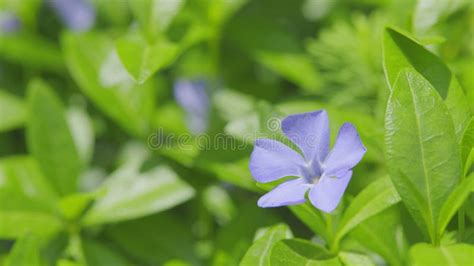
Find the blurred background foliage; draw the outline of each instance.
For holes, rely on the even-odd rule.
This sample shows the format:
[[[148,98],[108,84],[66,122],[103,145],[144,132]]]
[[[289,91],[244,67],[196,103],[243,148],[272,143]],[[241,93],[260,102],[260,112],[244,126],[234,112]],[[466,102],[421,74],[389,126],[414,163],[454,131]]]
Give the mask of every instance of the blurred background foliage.
[[[324,108],[329,112],[333,138],[342,122],[349,121],[355,124],[369,152],[356,170],[344,201],[348,202],[371,182],[386,175],[383,153],[383,122],[388,90],[382,67],[382,35],[385,25],[393,25],[407,32],[444,60],[457,75],[474,111],[474,6],[470,0],[292,0],[93,0],[88,3],[90,24],[75,24],[50,1],[34,0],[0,0],[0,265],[11,253],[10,265],[174,265],[237,265],[251,244],[257,229],[283,221],[290,226],[295,236],[308,238],[312,231],[286,208],[258,209],[255,201],[264,190],[255,185],[248,170],[248,160],[255,132],[270,133],[267,124],[269,118]],[[362,223],[346,238],[344,245],[368,252],[380,264],[403,265],[408,243],[416,243],[422,240],[406,210],[399,204]],[[186,123],[186,114],[173,97],[173,84],[179,79],[204,81],[210,96],[210,136],[223,135],[234,144],[248,143],[243,150],[233,151],[209,142],[209,149],[200,149],[193,141],[184,150],[172,143],[167,148],[157,148],[150,144],[158,131],[164,135],[190,133]],[[395,250],[379,250],[367,241],[367,230],[397,238]],[[474,212],[467,212],[472,222]]]

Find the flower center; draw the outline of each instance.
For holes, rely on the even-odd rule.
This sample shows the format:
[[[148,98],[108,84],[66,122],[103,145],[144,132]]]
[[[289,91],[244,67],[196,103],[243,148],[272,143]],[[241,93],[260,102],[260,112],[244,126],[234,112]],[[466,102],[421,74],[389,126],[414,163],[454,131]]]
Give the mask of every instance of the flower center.
[[[310,183],[315,184],[317,184],[319,182],[320,178],[320,176],[313,176],[310,181]]]

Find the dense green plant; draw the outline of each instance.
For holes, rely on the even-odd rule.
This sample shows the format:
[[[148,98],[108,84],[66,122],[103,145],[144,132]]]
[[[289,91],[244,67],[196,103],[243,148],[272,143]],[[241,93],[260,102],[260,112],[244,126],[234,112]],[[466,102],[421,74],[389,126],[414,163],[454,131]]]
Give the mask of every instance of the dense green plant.
[[[422,0],[347,1],[305,0],[108,0],[74,1],[74,11],[70,0],[0,0],[0,265],[91,265],[376,265],[468,265],[474,261],[474,132],[473,25],[474,7],[469,0],[434,1]],[[300,173],[283,174],[262,183],[256,182],[264,160],[250,160],[252,152],[263,146],[254,140],[265,138],[283,142],[287,157],[268,157],[274,168],[307,152],[289,133],[284,117],[309,112],[328,115],[333,150],[338,128],[349,129],[363,142],[361,155],[348,167],[350,182],[342,197],[329,206],[315,202],[307,190],[322,179],[325,171],[304,175],[306,190],[290,204],[276,204],[273,198],[257,199]],[[323,134],[319,127],[303,135]],[[294,196],[295,190],[289,190],[285,196]],[[289,205],[281,208],[258,208],[263,207]]]

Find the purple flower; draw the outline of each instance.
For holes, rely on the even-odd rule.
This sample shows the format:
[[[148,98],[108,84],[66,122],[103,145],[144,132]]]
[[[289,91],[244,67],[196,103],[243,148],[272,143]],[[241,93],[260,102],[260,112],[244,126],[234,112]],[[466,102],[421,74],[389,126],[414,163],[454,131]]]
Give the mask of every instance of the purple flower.
[[[5,11],[0,11],[0,33],[11,33],[15,32],[19,30],[21,26],[21,23],[17,16],[12,13]]]
[[[177,102],[185,111],[187,124],[190,131],[195,134],[203,133],[207,131],[209,122],[209,113],[210,105],[205,82],[201,80],[193,81],[181,79],[174,83],[174,97]]]
[[[258,182],[265,183],[274,181],[287,176],[294,176],[298,178],[287,181],[279,185],[259,199],[258,206],[263,207],[274,207],[299,204],[306,201],[305,196],[307,192],[310,202],[317,208],[325,212],[331,212],[337,207],[352,176],[352,169],[362,158],[367,150],[362,143],[356,130],[352,124],[344,123],[340,129],[333,149],[329,152],[330,134],[328,115],[324,109],[313,112],[291,115],[284,119],[281,126],[283,133],[301,150],[302,155],[278,141],[267,139],[257,139],[250,160],[250,170],[253,176]]]
[[[72,30],[81,31],[85,31],[89,29],[94,25],[96,16],[94,8],[88,0],[50,0],[52,6],[63,22],[66,26]]]

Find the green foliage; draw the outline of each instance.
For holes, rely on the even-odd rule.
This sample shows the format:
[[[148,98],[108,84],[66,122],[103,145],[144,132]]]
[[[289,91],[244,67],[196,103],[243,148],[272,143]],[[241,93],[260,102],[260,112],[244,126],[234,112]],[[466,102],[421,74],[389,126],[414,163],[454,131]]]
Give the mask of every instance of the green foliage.
[[[459,147],[457,143],[453,123],[446,106],[439,95],[427,80],[415,71],[409,70],[403,70],[395,83],[387,108],[385,125],[386,129],[387,162],[392,180],[407,207],[421,228],[426,228],[425,232],[434,243],[439,243],[440,238],[438,221],[442,207],[461,177],[461,161]]]
[[[23,0],[0,0],[0,265],[79,266],[126,265],[200,266],[358,265],[467,265],[473,260],[474,234],[474,126],[472,114],[474,106],[473,51],[472,38],[474,9],[468,0],[433,1],[425,0],[344,1],[310,0],[165,0],[81,0],[66,17],[56,5],[59,1]],[[275,208],[258,208],[257,198],[291,177],[264,184],[256,183],[248,169],[254,141],[262,137],[281,141],[300,152],[282,133],[281,122],[286,116],[323,109],[328,112],[333,146],[342,123],[354,124],[368,153],[353,170],[353,175],[338,207],[330,214],[316,209],[307,198],[304,204]],[[198,96],[179,99],[177,80],[204,85],[208,99],[208,106]],[[204,134],[191,134],[191,118],[202,115],[200,108],[209,110]],[[90,27],[68,27],[76,15]],[[90,6],[81,11],[80,2]]]

